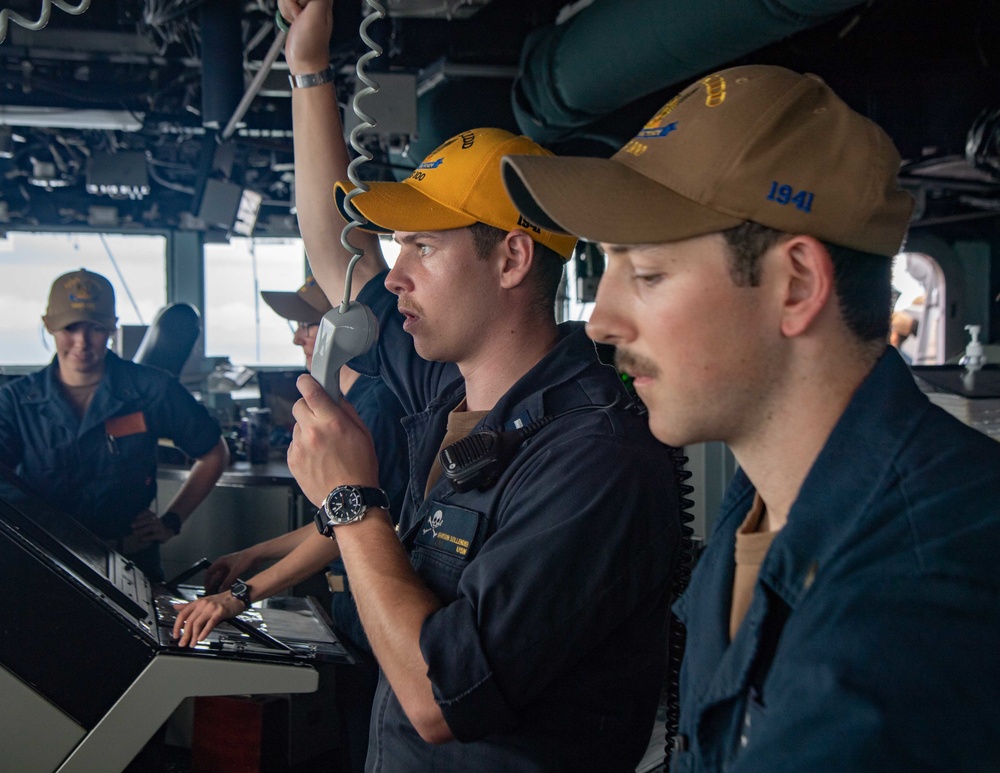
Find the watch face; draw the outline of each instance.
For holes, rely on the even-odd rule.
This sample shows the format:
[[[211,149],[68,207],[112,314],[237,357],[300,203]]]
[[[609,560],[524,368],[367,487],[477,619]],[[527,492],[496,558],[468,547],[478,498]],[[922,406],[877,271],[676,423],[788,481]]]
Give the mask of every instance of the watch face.
[[[332,518],[339,519],[355,517],[361,513],[365,505],[359,488],[343,486],[338,488],[331,492],[327,500],[329,513]]]
[[[239,600],[248,608],[251,606],[251,590],[249,585],[241,581],[237,581],[231,586],[230,591],[233,597]]]
[[[327,537],[332,537],[332,527],[353,523],[362,519],[369,508],[374,507],[388,509],[389,503],[386,494],[380,489],[348,485],[336,487],[326,498],[316,517],[317,529]]]

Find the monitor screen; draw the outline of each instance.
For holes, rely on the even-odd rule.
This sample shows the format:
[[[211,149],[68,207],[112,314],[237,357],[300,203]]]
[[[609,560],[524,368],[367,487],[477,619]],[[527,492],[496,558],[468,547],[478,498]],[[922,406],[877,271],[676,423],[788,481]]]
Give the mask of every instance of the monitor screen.
[[[271,410],[270,420],[272,427],[283,427],[290,429],[294,424],[294,419],[292,415],[292,407],[301,396],[296,385],[296,379],[306,371],[298,369],[292,370],[268,371],[258,371],[257,375],[261,406]]]
[[[0,498],[11,507],[4,510],[2,517],[8,520],[17,520],[16,526],[51,555],[81,576],[86,578],[96,573],[105,582],[110,580],[110,560],[113,553],[102,541],[71,517],[46,504],[25,482],[10,469],[0,465]]]

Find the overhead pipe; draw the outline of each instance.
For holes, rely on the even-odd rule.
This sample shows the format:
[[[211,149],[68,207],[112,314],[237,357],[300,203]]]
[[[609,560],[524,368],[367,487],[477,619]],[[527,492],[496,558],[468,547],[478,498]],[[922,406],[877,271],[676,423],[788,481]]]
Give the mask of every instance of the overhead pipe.
[[[211,0],[200,7],[200,18],[202,82],[202,125],[207,128],[219,129],[225,126],[228,120],[235,112],[244,91],[243,50],[240,0]]]
[[[512,98],[515,116],[521,131],[544,145],[569,138],[575,131],[646,95],[685,81],[721,63],[728,62],[788,36],[830,20],[848,9],[864,4],[854,0],[597,0],[562,23],[536,30],[527,37],[521,52],[521,74],[514,83]]]

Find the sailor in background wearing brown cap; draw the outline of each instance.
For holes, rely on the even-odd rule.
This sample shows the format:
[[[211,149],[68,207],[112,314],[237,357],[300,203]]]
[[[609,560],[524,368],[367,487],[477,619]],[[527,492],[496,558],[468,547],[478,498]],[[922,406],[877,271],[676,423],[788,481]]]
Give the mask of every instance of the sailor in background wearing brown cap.
[[[587,330],[595,340],[616,345],[619,366],[633,375],[655,436],[674,445],[724,440],[740,464],[688,590],[674,608],[688,635],[681,685],[681,715],[673,771],[930,771],[995,770],[1000,759],[1000,580],[1000,446],[927,402],[889,338],[891,258],[900,250],[913,203],[896,181],[900,158],[886,132],[845,105],[819,78],[766,65],[723,70],[685,88],[611,159],[507,157],[504,182],[522,213],[534,223],[602,243],[608,263]]]
[[[177,623],[178,631],[187,617],[205,608],[219,621],[243,612],[244,605],[227,590],[241,577],[253,588],[264,586],[252,573],[263,561],[277,561],[267,573],[275,587],[271,594],[283,592],[310,576],[325,570],[331,593],[331,617],[337,631],[362,656],[354,666],[334,666],[336,685],[334,699],[337,706],[340,760],[345,772],[362,773],[367,752],[369,720],[379,672],[360,621],[345,569],[334,542],[322,536],[311,523],[292,532],[217,558],[205,572],[205,585],[209,595],[182,609]],[[388,496],[393,524],[399,520],[409,467],[406,435],[400,422],[405,414],[400,402],[380,378],[364,376],[345,366],[339,371],[340,389],[371,434],[379,465],[379,484]],[[307,369],[311,366],[320,320],[333,307],[311,275],[297,291],[261,291],[261,296],[274,312],[296,325],[293,342],[303,348]]]
[[[500,181],[500,159],[505,152],[545,152],[526,138],[495,129],[473,129],[451,139],[427,157],[405,182],[379,182],[351,201],[371,223],[366,228],[392,230],[401,253],[387,275],[376,235],[355,229],[349,238],[366,248],[351,285],[379,319],[379,339],[371,351],[350,362],[357,371],[381,374],[405,406],[411,461],[410,481],[398,534],[375,502],[378,468],[366,430],[349,411],[333,403],[313,379],[302,376],[289,464],[308,499],[326,508],[322,524],[344,559],[362,622],[382,672],[373,710],[367,764],[369,771],[555,771],[633,772],[649,742],[663,675],[667,602],[679,541],[678,495],[673,476],[661,473],[671,454],[652,437],[613,369],[602,364],[580,324],[555,324],[555,291],[576,240],[522,223]],[[328,62],[332,22],[329,0],[283,2],[279,9],[291,23],[285,49],[292,77],[297,203],[300,225],[315,276],[331,300],[342,298],[349,254],[339,245],[343,222],[331,192],[345,178],[348,159]],[[439,450],[484,429],[509,433],[510,455],[455,488],[439,462]],[[203,621],[193,619],[180,643],[198,638]]]
[[[261,291],[261,296],[271,309],[286,320],[297,325],[294,331],[293,344],[301,346],[306,358],[306,368],[310,369],[319,325],[324,314],[333,307],[313,277],[309,276],[302,286],[294,292],[282,291]],[[349,369],[341,369],[347,371],[348,382],[345,387],[345,376],[341,375],[341,391],[345,395],[357,374]]]
[[[172,376],[162,371],[123,360],[107,349],[117,322],[113,287],[104,276],[83,269],[60,276],[52,285],[44,324],[55,340],[56,356],[47,368],[5,385],[0,392],[0,462],[18,473],[47,503],[70,515],[136,563],[155,582],[163,579],[158,547],[180,532],[181,526],[210,491],[228,463],[228,451],[218,424]],[[195,461],[189,475],[172,499],[157,514],[150,509],[156,499],[157,444],[160,438],[169,439]]]

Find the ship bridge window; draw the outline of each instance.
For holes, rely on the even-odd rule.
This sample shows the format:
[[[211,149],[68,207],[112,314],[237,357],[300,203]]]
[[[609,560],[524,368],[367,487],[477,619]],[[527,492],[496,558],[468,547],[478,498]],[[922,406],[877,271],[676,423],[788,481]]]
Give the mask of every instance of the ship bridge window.
[[[52,283],[60,275],[83,268],[102,274],[113,284],[116,297],[116,309],[120,326],[148,324],[166,301],[166,238],[159,235],[76,233],[42,233],[9,231],[0,240],[0,364],[10,373],[17,371],[8,366],[29,366],[28,371],[48,363],[55,354],[52,337],[46,332],[41,317],[45,312]]]
[[[305,281],[306,260],[301,238],[269,239],[233,238],[227,243],[205,244],[204,251],[206,312],[204,316],[206,357],[228,357],[232,363],[243,365],[305,367],[303,350],[292,343],[293,335],[286,320],[276,314],[261,298],[260,290],[296,291]]]
[[[946,361],[945,342],[945,277],[940,265],[930,255],[914,252],[897,254],[893,264],[893,286],[898,295],[893,307],[892,332],[892,342],[908,362],[914,365],[933,365],[942,364]]]

